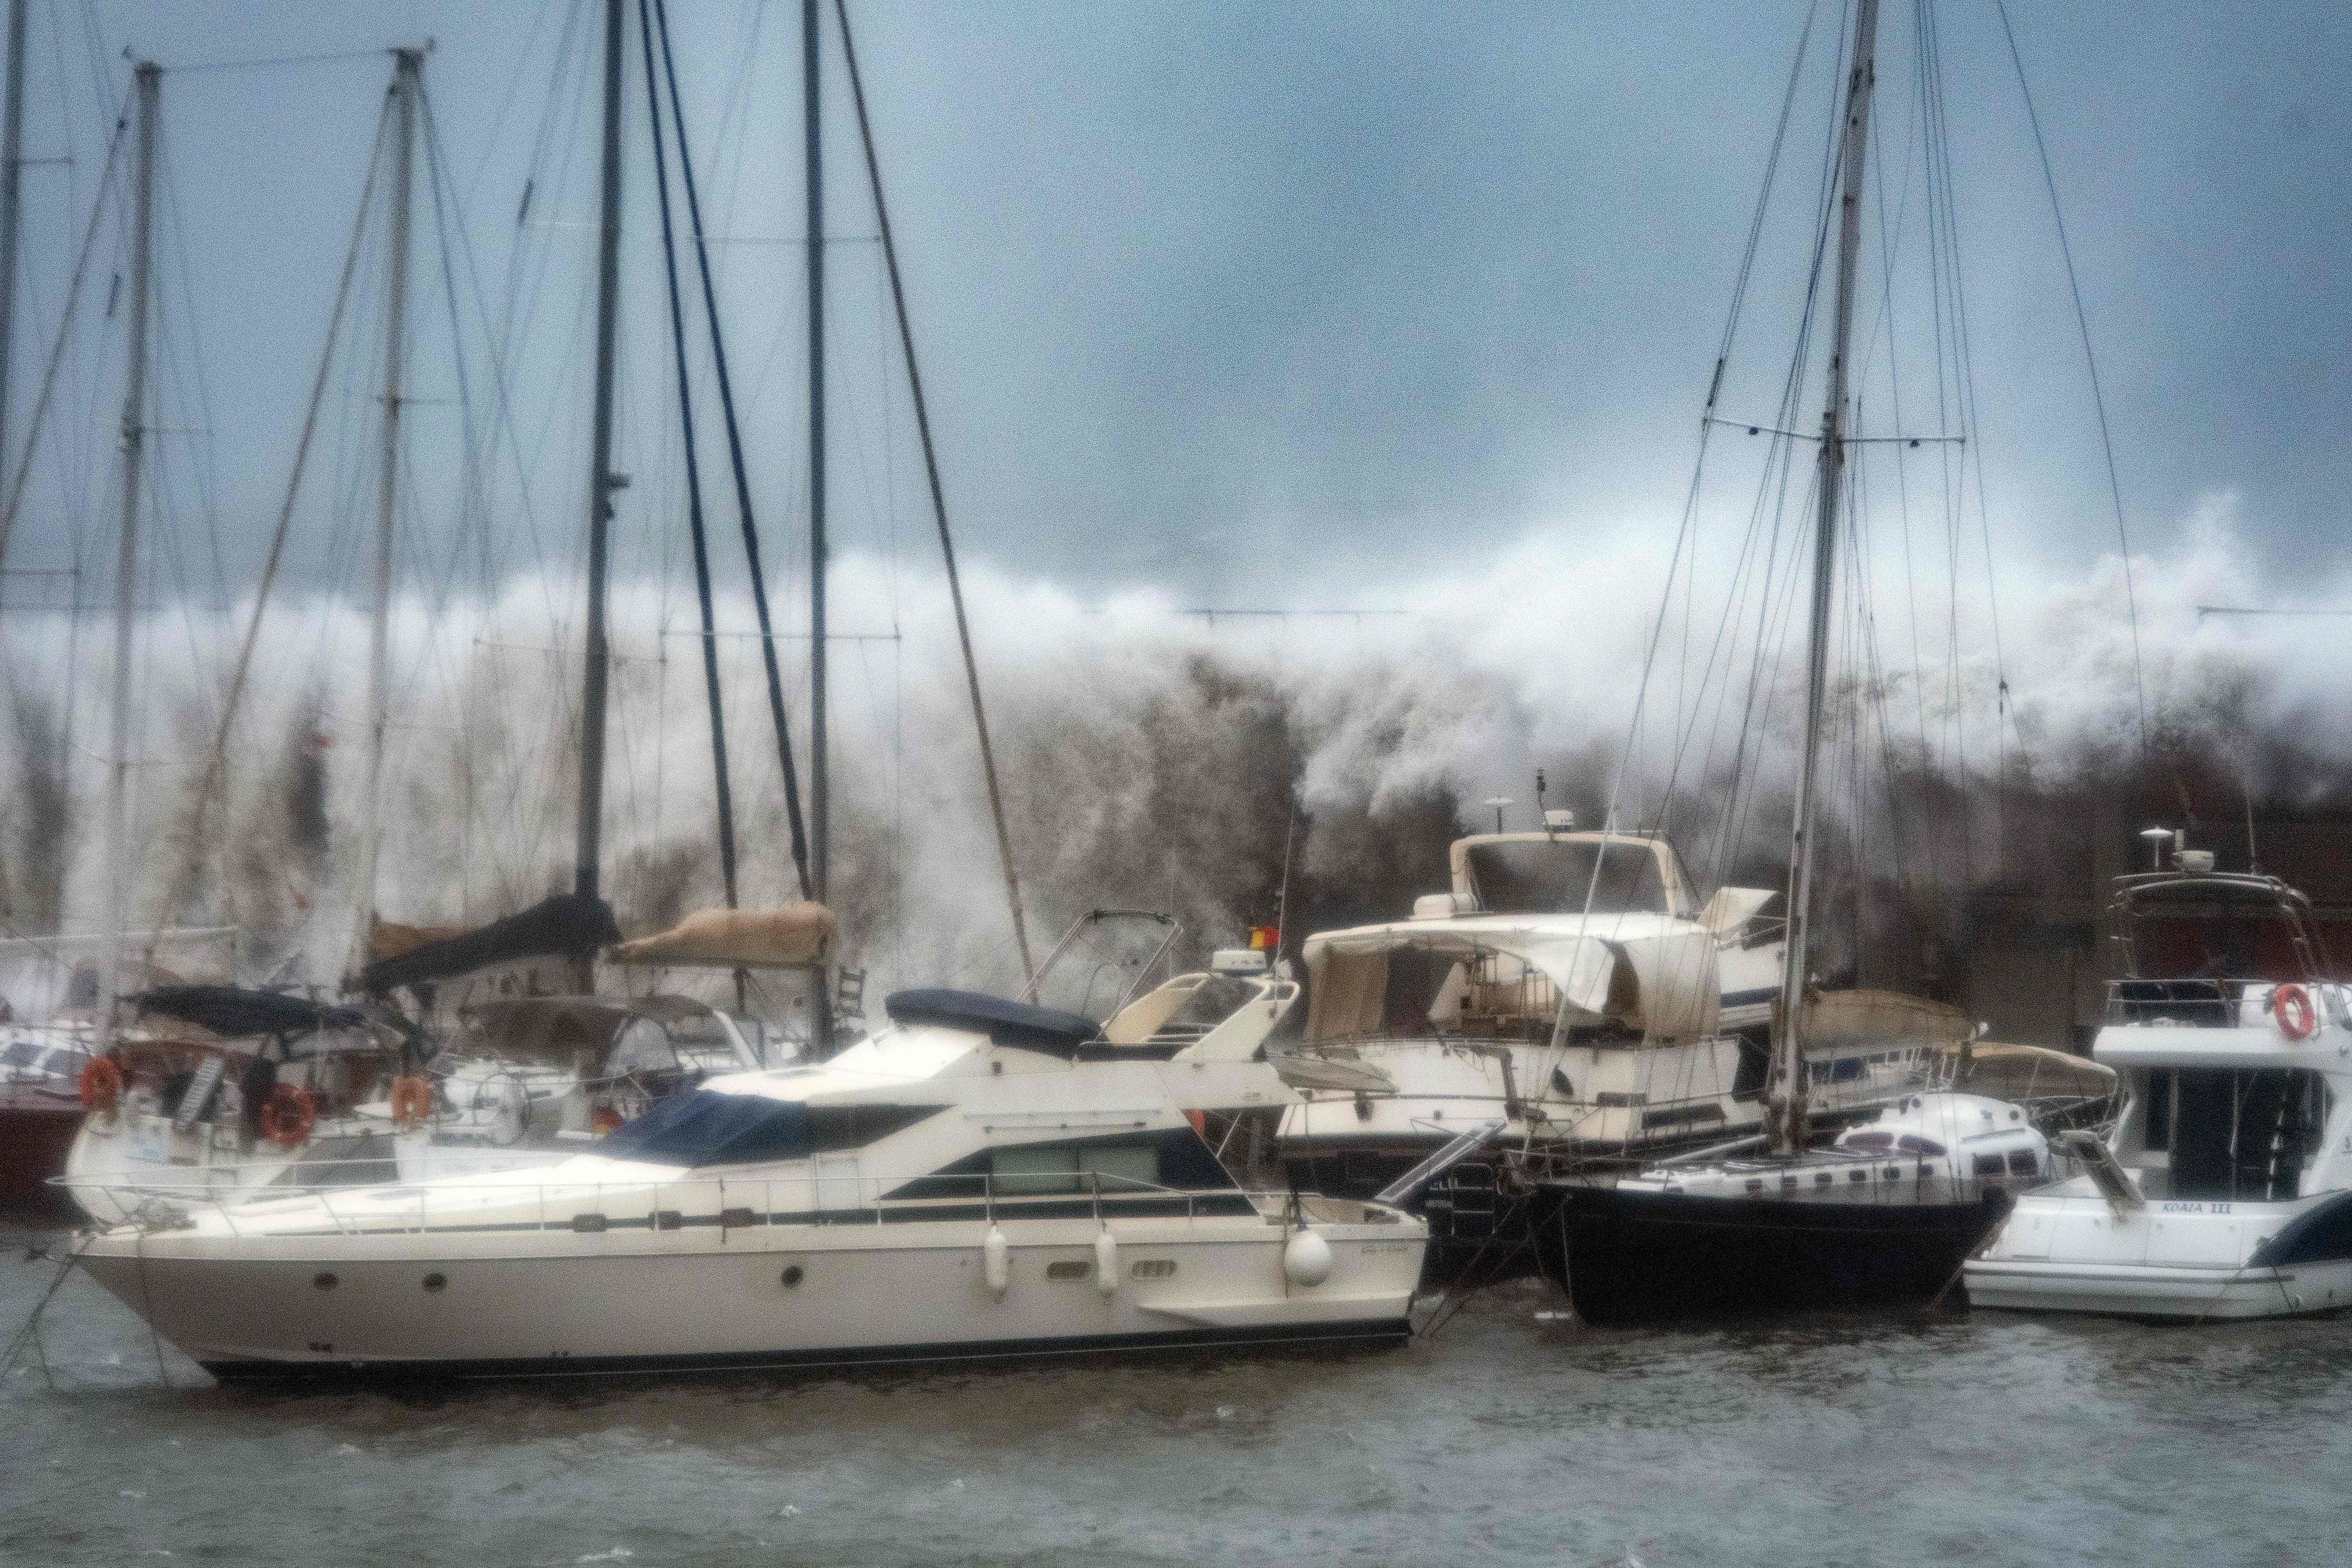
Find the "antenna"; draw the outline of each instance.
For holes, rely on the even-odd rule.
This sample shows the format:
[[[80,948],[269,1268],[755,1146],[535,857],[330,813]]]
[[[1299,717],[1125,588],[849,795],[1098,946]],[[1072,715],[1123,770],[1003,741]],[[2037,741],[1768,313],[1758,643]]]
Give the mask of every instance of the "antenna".
[[[2244,803],[2248,839],[2249,871],[2259,876],[2260,870],[2252,787],[2251,766],[2241,769],[2241,779]]]
[[[1498,835],[1505,831],[1503,814],[1505,808],[1516,802],[1509,797],[1490,797],[1484,803],[1494,809],[1496,816],[1496,831]]]
[[[2172,830],[2162,826],[2151,826],[2141,831],[2138,836],[2148,845],[2151,852],[2151,868],[2159,872],[2162,868],[2162,858],[2165,847],[2174,837]]]

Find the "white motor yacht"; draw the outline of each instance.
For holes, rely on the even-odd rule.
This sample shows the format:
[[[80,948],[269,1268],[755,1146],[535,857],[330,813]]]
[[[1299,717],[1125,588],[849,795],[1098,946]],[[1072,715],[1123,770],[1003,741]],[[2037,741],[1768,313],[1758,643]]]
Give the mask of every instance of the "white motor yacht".
[[[550,1167],[365,1188],[319,1188],[226,1202],[208,1193],[121,1192],[133,1218],[95,1234],[81,1260],[100,1281],[211,1372],[226,1379],[499,1376],[933,1361],[1197,1346],[1401,1341],[1427,1236],[1423,1221],[1380,1205],[1243,1190],[1196,1134],[1189,1112],[1257,1106],[1283,1091],[1265,1063],[1213,1050],[1219,1030],[1186,1042],[1116,1042],[1087,1018],[958,992],[903,992],[889,998],[890,1026],[824,1064],[727,1075],[663,1101],[590,1150]]]
[[[1310,998],[1300,1056],[1363,1075],[1363,1086],[1312,1087],[1282,1115],[1274,1147],[1296,1183],[1323,1191],[1369,1196],[1470,1125],[1502,1118],[1495,1143],[1626,1169],[1681,1150],[1731,1142],[1761,1131],[1769,1060],[1766,1035],[1784,952],[1780,921],[1764,914],[1773,893],[1726,888],[1700,907],[1670,843],[1646,834],[1570,832],[1563,823],[1548,833],[1470,836],[1454,845],[1455,891],[1421,898],[1412,920],[1314,934],[1304,944]],[[1806,1063],[1813,1116],[1825,1128],[1863,1117],[1922,1088],[1937,1047],[1967,1033],[1958,1014],[1890,994],[1857,991],[1811,1000]],[[1480,1246],[1498,1208],[1490,1165],[1467,1161],[1428,1196],[1440,1240]]]
[[[1969,1295],[1978,1305],[2196,1321],[2299,1315],[2352,1308],[2352,995],[2334,978],[2305,896],[2263,874],[2214,872],[2210,852],[2181,851],[2175,870],[2120,878],[2113,910],[2126,976],[2113,983],[2094,1058],[2123,1075],[2126,1109],[2107,1140],[2070,1132],[2061,1142],[2078,1156],[2072,1177],[2025,1195],[1985,1257],[1968,1264]]]

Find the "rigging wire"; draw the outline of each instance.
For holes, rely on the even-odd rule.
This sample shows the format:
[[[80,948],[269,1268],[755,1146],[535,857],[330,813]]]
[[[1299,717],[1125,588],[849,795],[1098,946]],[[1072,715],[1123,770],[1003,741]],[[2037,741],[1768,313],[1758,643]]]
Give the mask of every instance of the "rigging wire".
[[[709,255],[680,100],[664,0],[654,0],[654,16],[660,42],[690,227],[692,231],[739,508],[739,517],[748,562],[770,707],[783,781],[792,852],[803,898],[814,897],[808,836],[803,816],[798,775],[792,751],[763,567],[731,382],[728,369]]]
[[[10,485],[5,510],[0,511],[0,563],[4,561],[23,496],[36,446],[47,416],[78,302],[129,123],[127,107],[117,115],[105,166],[92,198],[90,213],[60,314],[58,331],[47,360],[26,432],[24,450]]]
[[[1005,819],[999,776],[989,732],[936,454],[866,105],[844,0],[835,0],[895,312],[898,321],[918,429],[956,623],[1010,910],[1025,984],[1034,976],[1013,851]]]
[[[1994,0],[1994,11],[2000,21],[2019,84],[2051,205],[2089,377],[2116,519],[2130,630],[2139,737],[2144,762],[2150,754],[2149,727],[2132,563],[2117,465],[2084,303],[2054,180],[2054,172],[2005,0]]]
[[[716,790],[716,809],[724,894],[729,909],[739,904],[734,816],[726,747],[725,727],[709,555],[695,432],[692,398],[661,119],[661,105],[654,58],[656,37],[647,0],[637,0],[667,283],[669,317],[676,365],[691,541],[701,626],[701,646]]]
[[[387,95],[355,214],[353,226],[288,481],[259,583],[205,765],[190,804],[191,862],[184,874],[187,895],[175,899],[162,924],[180,924],[195,881],[195,826],[201,822],[225,770],[228,740],[245,689],[262,620],[279,570],[292,517],[309,460],[318,416],[334,359],[333,348],[347,305],[392,118],[392,100]]]

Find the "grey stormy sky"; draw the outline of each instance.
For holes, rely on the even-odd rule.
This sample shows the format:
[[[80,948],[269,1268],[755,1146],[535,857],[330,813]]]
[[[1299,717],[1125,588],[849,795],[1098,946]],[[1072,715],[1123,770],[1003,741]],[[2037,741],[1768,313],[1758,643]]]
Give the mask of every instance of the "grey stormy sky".
[[[1210,602],[1357,603],[1389,598],[1418,573],[1546,527],[1672,522],[1687,479],[1694,425],[1804,6],[1794,3],[1650,6],[937,3],[852,3],[962,547],[1007,569],[1091,588],[1152,582]],[[2242,533],[2273,564],[2336,554],[2352,458],[2352,310],[2347,309],[2352,13],[2336,5],[2020,4],[2011,10],[2053,158],[2105,384],[2135,544],[2163,546],[2207,493],[2235,491]],[[26,169],[28,304],[14,357],[13,443],[54,316],[128,48],[170,67],[436,39],[427,76],[483,291],[477,318],[499,320],[516,257],[537,279],[510,387],[542,550],[560,553],[578,529],[585,421],[584,235],[514,224],[525,178],[541,224],[593,217],[590,12],[583,3],[339,5],[51,0],[35,4],[26,156],[78,160]],[[164,86],[176,247],[164,262],[167,314],[187,338],[179,384],[203,377],[203,428],[176,473],[210,483],[227,583],[255,575],[352,220],[385,68],[369,60],[285,69],[170,72]],[[2058,250],[1991,0],[1941,0],[1939,16],[1985,435],[2021,550],[2074,563],[2112,544],[2104,479]],[[676,0],[673,15],[713,227],[745,239],[799,232],[798,6],[746,0]],[[834,480],[849,548],[880,539],[883,500],[921,538],[903,412],[884,416],[871,232],[835,55],[829,55],[836,350],[845,395]],[[727,248],[723,296],[750,404],[756,480],[782,552],[803,503],[796,252],[744,243]],[[633,55],[624,463],[648,478],[630,503],[664,511],[667,375],[637,66]],[[112,422],[95,371],[75,404],[82,444],[44,495],[88,494]],[[451,395],[446,310],[414,349],[419,400]],[[414,462],[437,473],[455,453],[453,416],[420,400]],[[352,582],[351,551],[324,542],[297,554],[327,581]],[[58,544],[60,522],[27,516],[25,562]],[[346,416],[333,472],[352,475],[363,447]],[[1915,7],[1889,7],[1888,39],[1906,51]],[[1887,121],[1900,126],[1908,85],[1881,78]],[[443,287],[424,238],[417,287]]]

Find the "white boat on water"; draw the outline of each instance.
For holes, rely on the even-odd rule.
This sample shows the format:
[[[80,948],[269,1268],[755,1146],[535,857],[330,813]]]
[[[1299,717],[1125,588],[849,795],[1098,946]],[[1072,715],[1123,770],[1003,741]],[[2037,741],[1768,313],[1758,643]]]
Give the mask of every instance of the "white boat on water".
[[[2077,1156],[2077,1174],[2024,1196],[1989,1251],[1966,1268],[1970,1297],[1978,1305],[2198,1321],[2287,1316],[2352,1308],[2352,990],[2333,979],[2306,897],[2273,877],[2213,871],[2210,852],[2181,851],[2176,870],[2119,878],[2114,907],[2126,976],[2111,984],[2105,1021],[2094,1045],[2094,1058],[2123,1074],[2127,1106],[2106,1142],[2074,1132],[2061,1139]]]
[[[1185,1043],[1115,1043],[1087,1018],[957,992],[908,992],[889,999],[893,1026],[824,1064],[730,1075],[666,1100],[593,1149],[551,1167],[373,1187],[315,1188],[226,1201],[209,1192],[122,1191],[133,1218],[94,1235],[81,1258],[90,1274],[213,1373],[226,1379],[551,1375],[941,1360],[1265,1343],[1386,1343],[1402,1340],[1427,1234],[1423,1221],[1386,1205],[1242,1189],[1196,1134],[1189,1112],[1256,1106],[1282,1091],[1265,1063],[1206,1050],[1216,1031]]]
[[[1495,1144],[1622,1166],[1754,1134],[1762,1128],[1769,1050],[1764,1039],[1784,954],[1780,921],[1765,913],[1774,893],[1726,888],[1700,905],[1670,843],[1648,834],[1570,832],[1563,823],[1549,832],[1469,836],[1454,845],[1454,891],[1420,899],[1412,920],[1314,934],[1303,945],[1311,994],[1300,1056],[1367,1073],[1367,1088],[1313,1088],[1283,1113],[1274,1147],[1297,1182],[1320,1190],[1368,1196],[1471,1124],[1503,1119]],[[1966,1037],[1969,1026],[1954,1010],[1884,992],[1846,992],[1809,1001],[1806,1061],[1813,1114],[1827,1126],[1864,1116],[1924,1087],[1937,1047]],[[1451,1184],[1479,1179],[1477,1166],[1463,1166]]]

